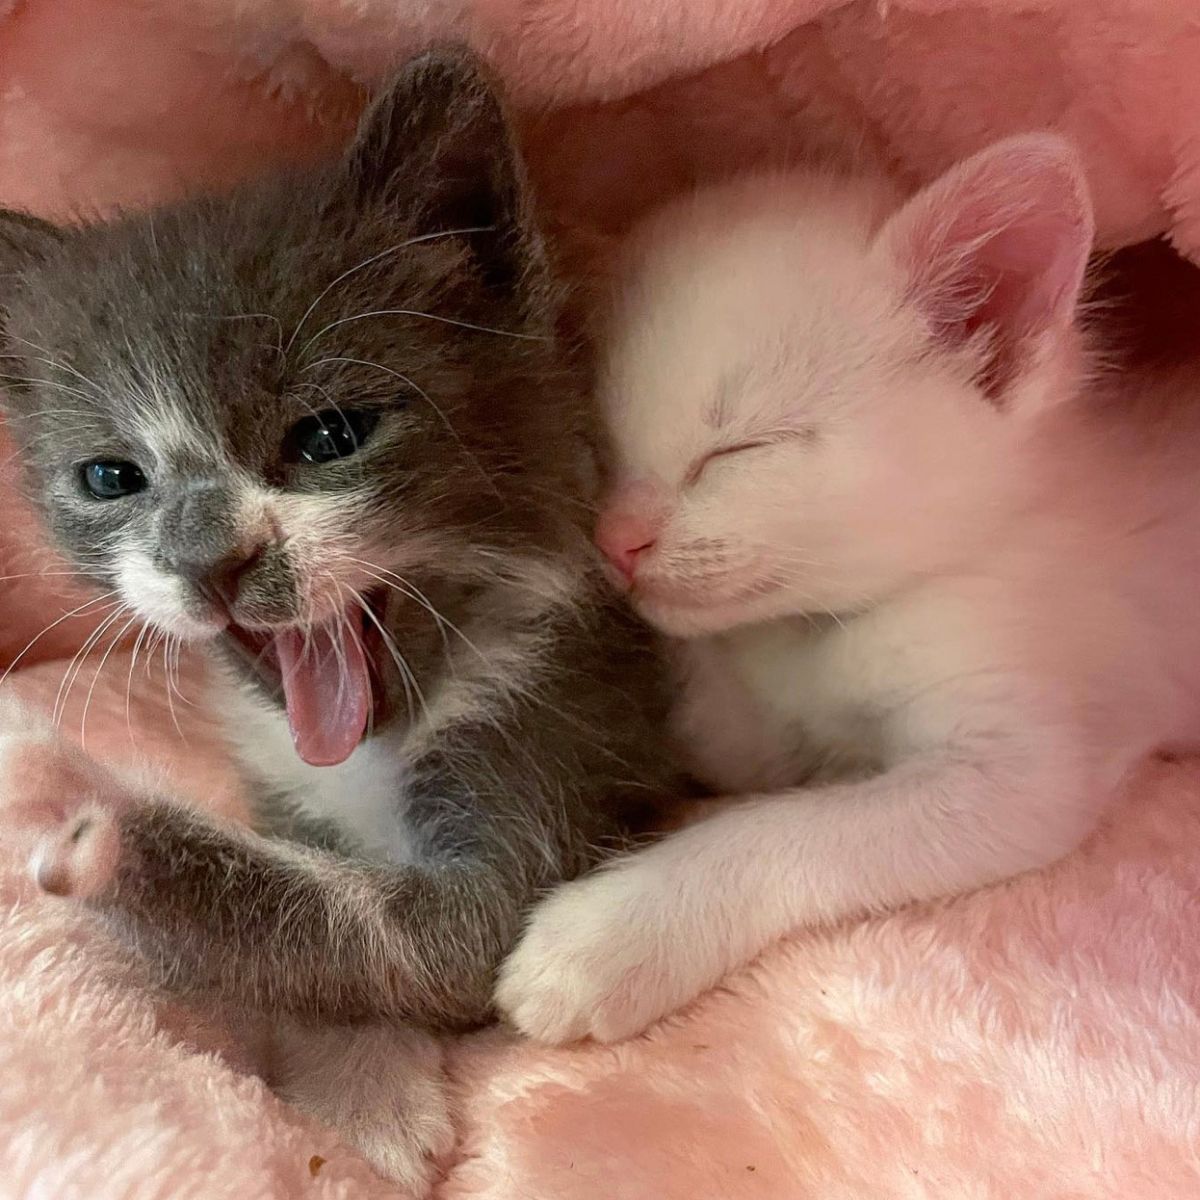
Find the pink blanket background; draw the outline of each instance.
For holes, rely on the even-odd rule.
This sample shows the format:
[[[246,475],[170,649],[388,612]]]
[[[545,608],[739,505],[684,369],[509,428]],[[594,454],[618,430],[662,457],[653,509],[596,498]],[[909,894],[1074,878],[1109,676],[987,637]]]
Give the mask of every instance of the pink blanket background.
[[[817,130],[864,139],[898,172],[920,181],[1002,133],[1052,126],[1081,145],[1097,197],[1101,241],[1112,248],[1161,233],[1200,262],[1200,19],[1186,0],[405,0],[0,0],[0,202],[62,219],[233,180],[267,160],[321,154],[341,142],[367,86],[399,55],[451,35],[472,41],[509,81],[522,108],[534,175],[566,228],[610,232],[664,194],[735,165],[774,158]],[[923,1197],[1188,1198],[1200,1193],[1200,762],[1147,763],[1098,835],[1064,865],[970,897],[829,933],[798,935],[682,1015],[623,1047],[541,1051],[494,1031],[450,1045],[447,1066],[460,1097],[460,1155],[438,1191],[443,1200],[643,1200]],[[13,839],[0,833],[0,1196],[33,1200],[244,1200],[306,1196],[354,1200],[397,1195],[328,1134],[274,1100],[250,1073],[222,1023],[157,1003],[95,929],[24,884]],[[162,680],[114,651],[89,698],[95,657],[71,690],[62,722],[102,758],[149,757],[196,801],[238,813],[238,790],[198,699],[199,667],[187,668],[173,721]],[[41,628],[77,603],[12,488],[11,450],[6,448],[0,559],[0,663],[11,663]],[[23,655],[7,686],[49,709],[91,620],[60,623]]]

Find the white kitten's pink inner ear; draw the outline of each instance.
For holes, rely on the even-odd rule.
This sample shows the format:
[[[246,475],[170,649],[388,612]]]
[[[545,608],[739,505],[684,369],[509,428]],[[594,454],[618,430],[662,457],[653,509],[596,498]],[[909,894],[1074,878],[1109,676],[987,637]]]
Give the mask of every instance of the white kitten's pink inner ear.
[[[959,164],[916,196],[883,227],[879,243],[900,262],[910,279],[910,293],[941,338],[961,342],[985,326],[1008,344],[1064,329],[1074,317],[1095,228],[1087,185],[1075,152],[1066,141],[1052,135],[1029,135],[1005,140]]]

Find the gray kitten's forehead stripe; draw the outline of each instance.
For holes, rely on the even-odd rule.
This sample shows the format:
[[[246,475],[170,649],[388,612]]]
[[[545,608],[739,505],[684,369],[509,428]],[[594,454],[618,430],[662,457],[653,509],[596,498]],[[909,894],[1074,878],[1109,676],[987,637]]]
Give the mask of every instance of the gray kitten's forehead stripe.
[[[198,413],[189,410],[177,392],[160,394],[156,408],[139,413],[135,421],[136,435],[160,468],[164,467],[180,475],[196,474],[206,469],[229,469],[232,464],[226,445],[212,430],[204,428]]]

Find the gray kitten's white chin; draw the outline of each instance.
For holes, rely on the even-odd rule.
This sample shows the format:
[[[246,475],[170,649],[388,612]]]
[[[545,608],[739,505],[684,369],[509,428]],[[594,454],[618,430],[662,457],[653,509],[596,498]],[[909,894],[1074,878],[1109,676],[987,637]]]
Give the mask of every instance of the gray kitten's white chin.
[[[130,606],[152,631],[156,631],[188,646],[203,646],[215,643],[228,628],[229,622],[227,618],[215,615],[210,619],[198,618],[191,614],[177,613],[166,614],[160,609],[147,611],[145,607],[131,603]]]

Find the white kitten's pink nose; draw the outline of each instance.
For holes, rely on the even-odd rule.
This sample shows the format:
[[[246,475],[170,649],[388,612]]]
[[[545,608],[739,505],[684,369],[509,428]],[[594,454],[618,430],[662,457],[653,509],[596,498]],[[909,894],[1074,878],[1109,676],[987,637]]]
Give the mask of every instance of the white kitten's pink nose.
[[[595,541],[624,583],[633,584],[640,560],[656,545],[668,511],[668,497],[662,485],[653,480],[642,479],[621,483],[609,494],[607,503],[601,513],[595,531]]]
[[[601,514],[595,532],[596,543],[619,574],[628,583],[633,582],[639,558],[654,546],[657,539],[659,522],[652,506],[647,505],[638,510],[625,503],[618,507],[611,507]]]

